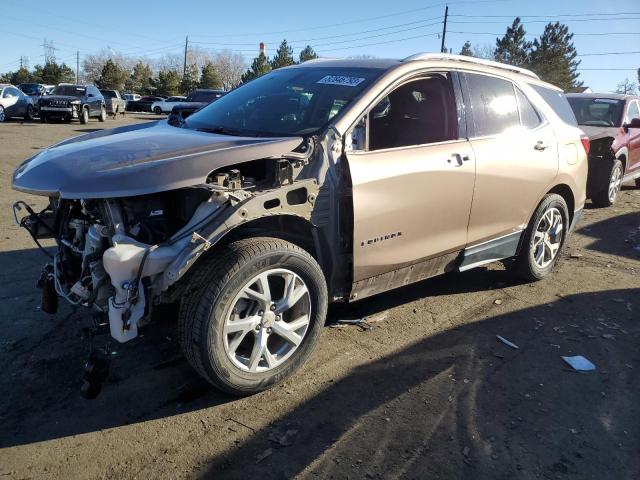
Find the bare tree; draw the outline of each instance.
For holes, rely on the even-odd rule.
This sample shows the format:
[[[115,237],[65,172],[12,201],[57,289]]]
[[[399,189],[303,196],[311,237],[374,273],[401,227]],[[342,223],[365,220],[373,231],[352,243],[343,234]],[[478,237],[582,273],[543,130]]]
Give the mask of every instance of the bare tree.
[[[634,94],[637,87],[637,84],[634,82],[629,80],[629,78],[625,78],[625,80],[617,85],[616,92],[616,93],[625,94]]]
[[[212,62],[216,69],[225,90],[231,90],[241,83],[242,75],[247,67],[244,57],[240,54],[225,50],[217,54]]]
[[[120,69],[130,73],[137,61],[137,59],[125,56],[121,53],[109,48],[105,48],[94,54],[85,55],[82,65],[82,81],[89,83],[94,83],[100,78],[104,65],[110,60]]]

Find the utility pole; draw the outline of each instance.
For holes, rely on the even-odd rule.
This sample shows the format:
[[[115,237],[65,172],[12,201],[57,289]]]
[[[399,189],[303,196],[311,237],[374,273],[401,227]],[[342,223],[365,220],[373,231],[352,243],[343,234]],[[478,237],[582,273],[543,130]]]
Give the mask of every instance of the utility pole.
[[[77,50],[76,55],[76,84],[80,83],[79,82],[79,50]]]
[[[185,43],[184,57],[183,70],[183,79],[186,75],[186,69],[187,59],[188,41],[188,36],[186,36]]]
[[[441,51],[442,53],[446,53],[445,44],[445,40],[447,27],[448,11],[448,4],[445,9],[444,21],[441,45]]]

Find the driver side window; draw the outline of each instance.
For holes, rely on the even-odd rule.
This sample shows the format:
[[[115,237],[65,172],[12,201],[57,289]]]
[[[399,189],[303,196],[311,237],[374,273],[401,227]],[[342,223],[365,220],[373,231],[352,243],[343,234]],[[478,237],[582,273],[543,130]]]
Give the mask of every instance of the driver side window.
[[[458,131],[456,104],[450,74],[433,74],[401,85],[382,99],[368,114],[369,130],[369,151],[428,144],[458,139]],[[356,125],[354,133],[359,129]]]

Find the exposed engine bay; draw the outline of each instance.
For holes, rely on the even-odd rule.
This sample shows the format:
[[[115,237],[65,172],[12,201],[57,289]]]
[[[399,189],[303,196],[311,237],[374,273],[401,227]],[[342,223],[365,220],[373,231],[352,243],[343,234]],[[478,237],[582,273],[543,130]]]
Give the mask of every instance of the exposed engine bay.
[[[149,321],[154,306],[175,301],[184,285],[179,281],[199,256],[236,226],[257,218],[286,214],[310,220],[318,190],[318,172],[310,160],[315,151],[313,140],[309,139],[301,144],[296,150],[275,158],[258,159],[211,172],[202,184],[162,192],[119,198],[95,199],[69,199],[50,196],[49,206],[41,212],[35,212],[23,202],[14,203],[15,220],[29,232],[39,246],[39,239],[54,238],[58,248],[43,270],[39,285],[43,290],[42,309],[48,313],[56,313],[58,297],[72,304],[89,307],[108,322],[111,336],[119,342],[125,342],[137,337],[138,328]],[[18,212],[25,209],[29,213],[18,221]]]

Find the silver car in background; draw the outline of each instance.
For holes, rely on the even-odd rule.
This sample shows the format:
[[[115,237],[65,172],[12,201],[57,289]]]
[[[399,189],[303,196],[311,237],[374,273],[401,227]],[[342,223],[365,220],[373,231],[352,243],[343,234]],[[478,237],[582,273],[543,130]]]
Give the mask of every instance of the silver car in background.
[[[13,85],[5,84],[0,84],[0,123],[4,122],[7,119],[14,117],[22,117],[26,120],[31,120],[33,117],[35,109],[32,98]]]

